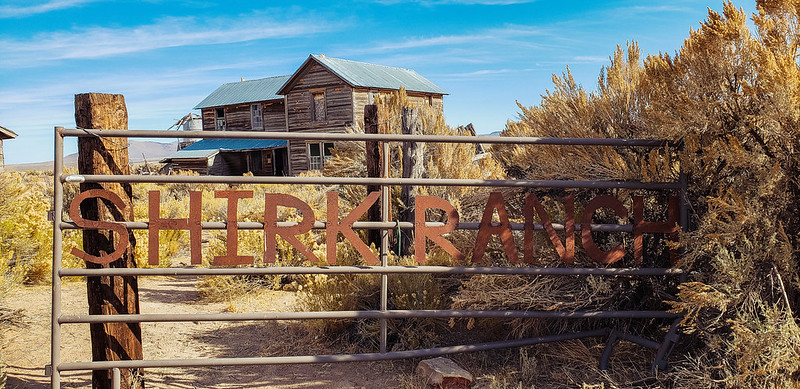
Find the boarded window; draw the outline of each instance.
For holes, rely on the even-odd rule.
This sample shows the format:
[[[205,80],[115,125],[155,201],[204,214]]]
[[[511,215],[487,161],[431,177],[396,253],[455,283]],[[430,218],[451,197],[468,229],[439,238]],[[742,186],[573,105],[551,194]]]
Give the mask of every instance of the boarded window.
[[[312,112],[313,118],[311,119],[315,122],[322,122],[326,121],[326,110],[325,97],[324,92],[318,92],[312,94]]]
[[[251,104],[251,122],[252,126],[251,129],[256,130],[261,130],[264,128],[263,123],[263,119],[262,108],[261,104]]]

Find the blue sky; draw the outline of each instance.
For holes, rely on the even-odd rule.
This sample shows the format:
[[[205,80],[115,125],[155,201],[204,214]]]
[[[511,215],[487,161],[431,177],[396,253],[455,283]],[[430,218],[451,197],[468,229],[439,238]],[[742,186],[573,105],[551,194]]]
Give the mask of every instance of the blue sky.
[[[424,0],[263,2],[230,0],[219,3],[201,0],[170,1],[74,0],[0,0],[0,125],[19,133],[19,138],[5,142],[6,164],[52,160],[53,126],[74,127],[73,95],[86,92],[120,93],[126,97],[130,129],[166,129],[222,83],[292,73],[311,53],[413,69],[449,92],[445,99],[445,115],[449,125],[473,123],[480,134],[498,130],[517,116],[516,100],[527,106],[539,104],[541,94],[551,87],[552,73],[560,74],[569,66],[578,82],[593,91],[600,71],[617,45],[636,40],[645,54],[674,52],[707,15],[707,8],[722,10],[722,0],[579,1],[475,0]],[[734,1],[750,13],[754,11],[754,1]],[[76,150],[72,141],[66,145],[67,154]]]

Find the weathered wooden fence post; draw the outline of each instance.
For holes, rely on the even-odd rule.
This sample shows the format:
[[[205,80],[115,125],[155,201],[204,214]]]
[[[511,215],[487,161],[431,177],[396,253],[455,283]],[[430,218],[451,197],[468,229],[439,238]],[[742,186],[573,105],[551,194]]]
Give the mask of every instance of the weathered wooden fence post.
[[[87,277],[87,289],[90,314],[130,314],[139,313],[138,285],[136,277],[103,276],[99,277]],[[131,360],[143,358],[140,323],[102,323],[90,325],[93,361]],[[127,138],[80,137],[78,141],[78,165],[80,174],[130,174]],[[127,112],[123,95],[87,93],[75,95],[75,120],[78,128],[95,129],[127,129]],[[80,185],[81,192],[93,189],[103,189],[111,191],[118,195],[127,206],[122,210],[99,199],[89,199],[82,202],[80,209],[84,218],[92,220],[133,221],[132,189],[130,184],[106,183],[102,184],[84,183]],[[92,255],[99,255],[113,252],[117,238],[109,230],[83,230],[83,250]],[[87,262],[87,268],[100,268],[105,267],[128,268],[136,267],[134,256],[135,238],[129,231],[130,245],[121,258],[105,266]],[[140,369],[121,369],[122,388],[145,388]],[[92,377],[93,387],[103,389],[112,387],[112,371],[94,371]]]
[[[402,149],[402,178],[422,178],[424,175],[424,143],[418,142],[403,142]],[[422,135],[422,130],[418,114],[414,108],[402,107],[401,126],[403,135]],[[416,189],[410,186],[402,186],[400,200],[404,207],[399,211],[401,221],[414,223],[414,199],[416,195]],[[413,243],[413,237],[410,231],[400,237],[400,253],[397,255],[409,255],[409,249]]]
[[[366,141],[366,168],[368,177],[380,177],[381,173],[380,142],[374,141]],[[378,107],[374,104],[369,104],[364,106],[364,112],[365,134],[378,134]],[[368,221],[376,222],[381,220],[381,207],[376,202],[368,211]],[[381,247],[381,230],[368,230],[368,240],[367,244],[375,244],[375,247]],[[380,185],[366,185],[367,193],[375,192],[381,190]]]

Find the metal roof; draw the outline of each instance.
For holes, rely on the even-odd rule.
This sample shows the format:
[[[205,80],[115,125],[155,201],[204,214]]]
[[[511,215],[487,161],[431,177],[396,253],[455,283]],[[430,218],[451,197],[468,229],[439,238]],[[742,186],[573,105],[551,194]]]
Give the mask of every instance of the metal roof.
[[[282,100],[284,96],[278,95],[279,90],[290,77],[287,75],[237,82],[227,83],[222,85],[194,107],[194,109],[198,109],[262,101],[275,100]]]
[[[327,57],[323,55],[311,55],[278,92],[286,95],[287,89],[294,79],[309,61],[313,60],[322,65],[352,86],[359,87],[399,90],[402,86],[409,91],[446,95],[445,91],[413,70],[353,61]]]
[[[14,132],[4,127],[0,126],[0,140],[5,139],[9,139],[16,138],[18,135]]]
[[[166,161],[176,159],[193,159],[208,158],[220,152],[227,151],[241,151],[267,149],[281,147],[287,146],[287,140],[255,139],[203,139],[192,144],[174,153],[163,160]]]

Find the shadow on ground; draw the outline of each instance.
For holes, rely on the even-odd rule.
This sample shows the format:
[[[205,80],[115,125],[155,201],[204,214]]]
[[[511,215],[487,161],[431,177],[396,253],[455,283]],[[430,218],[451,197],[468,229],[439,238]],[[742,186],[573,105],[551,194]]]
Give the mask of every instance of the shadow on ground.
[[[197,387],[220,388],[384,388],[397,387],[400,383],[398,377],[409,371],[411,364],[402,362],[382,361],[384,362],[358,362],[329,364],[273,365],[226,367],[211,367],[182,369],[171,374],[163,369],[153,372],[151,382],[157,386],[160,381],[165,387],[186,388],[194,388],[199,383],[203,383]],[[200,332],[192,336],[196,342],[207,345],[210,356],[222,358],[330,354],[332,350],[317,344],[310,344],[305,329],[298,322],[273,322],[241,323],[215,330]]]

